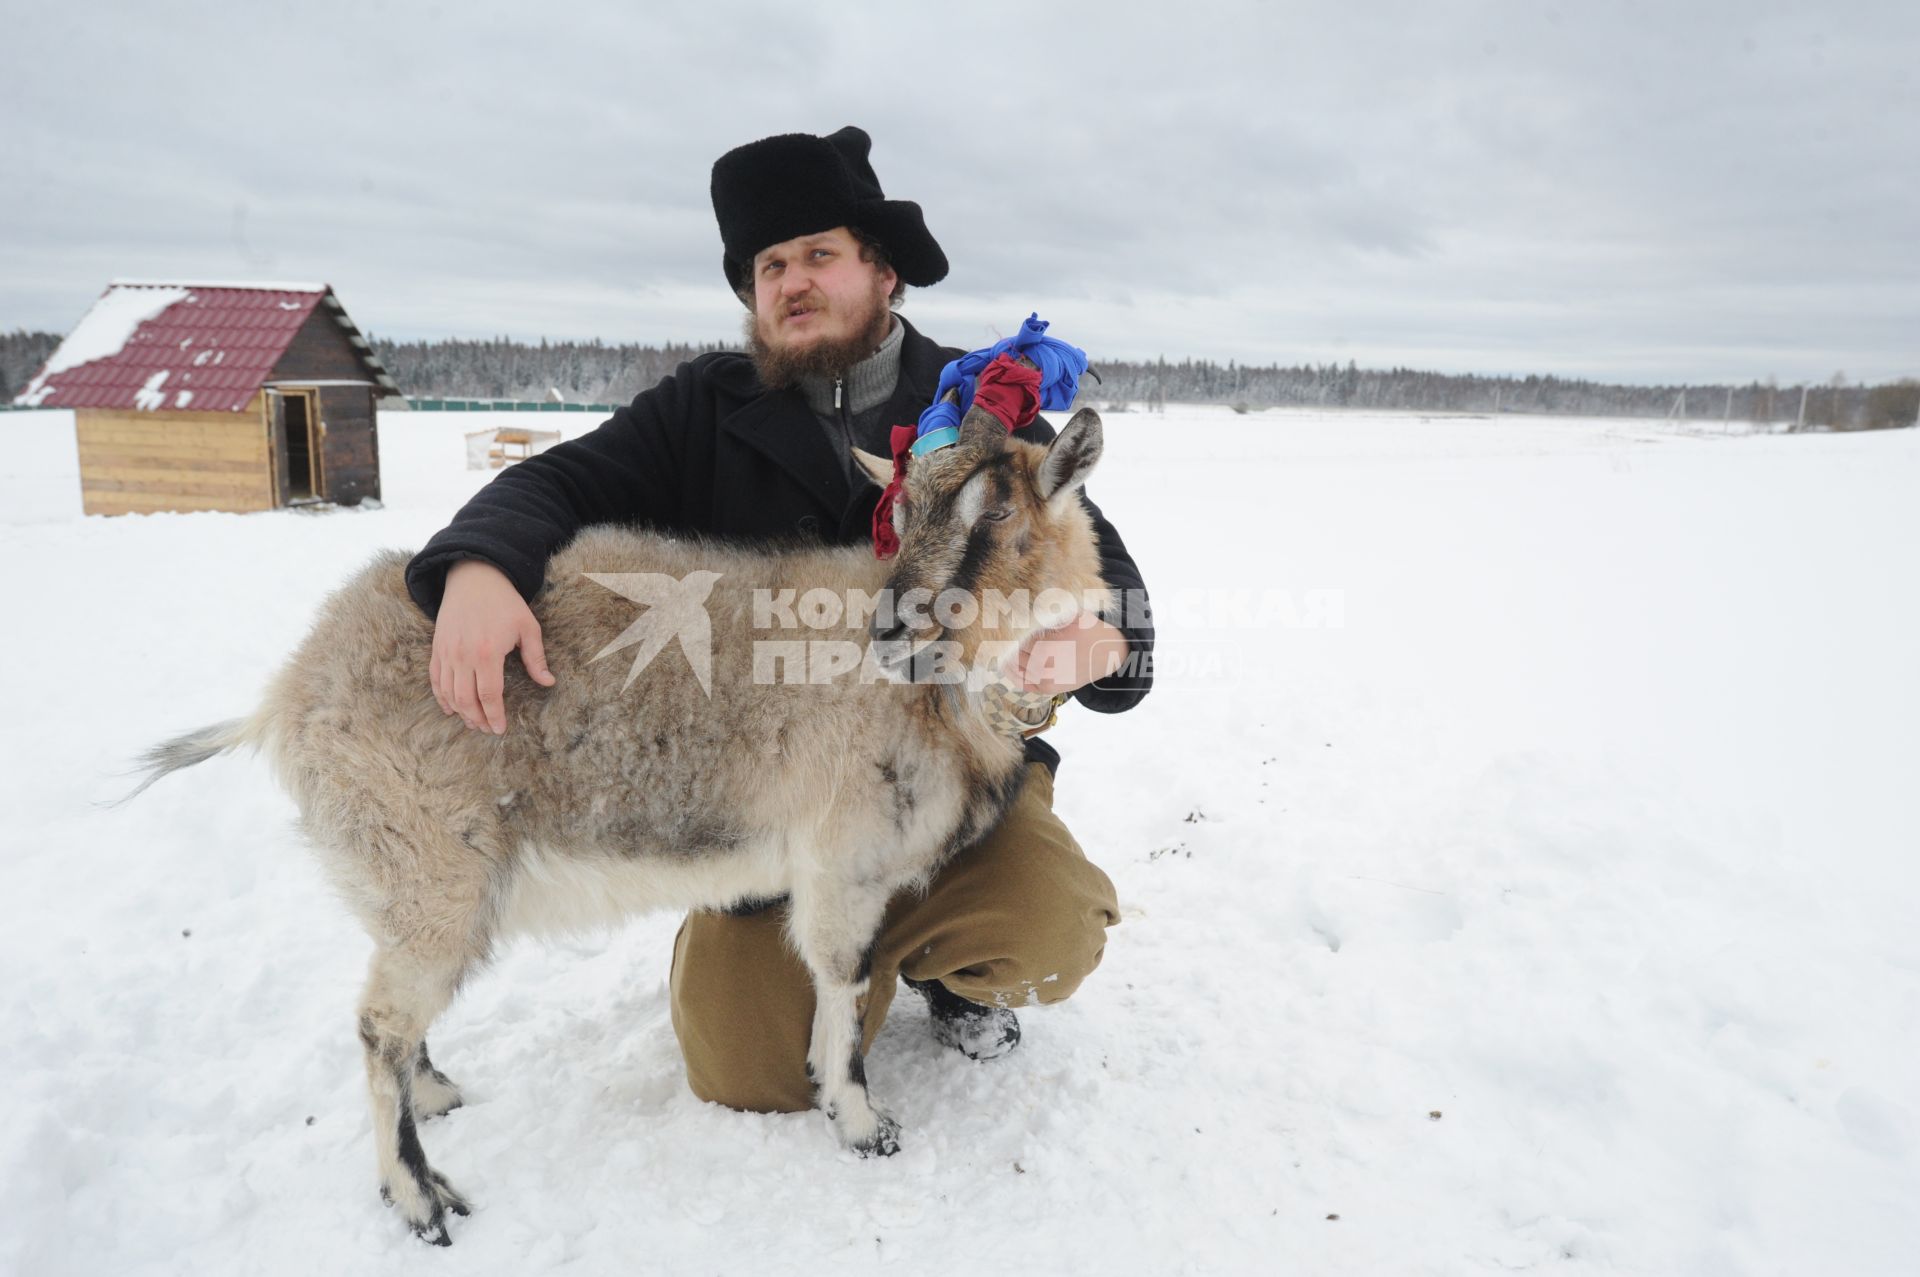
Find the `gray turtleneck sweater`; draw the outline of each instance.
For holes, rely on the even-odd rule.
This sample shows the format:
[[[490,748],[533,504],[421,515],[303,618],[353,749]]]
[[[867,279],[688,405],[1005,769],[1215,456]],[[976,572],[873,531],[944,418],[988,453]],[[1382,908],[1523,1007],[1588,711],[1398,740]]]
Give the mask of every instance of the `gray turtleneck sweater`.
[[[885,420],[884,408],[897,386],[904,327],[895,316],[887,337],[873,355],[848,369],[842,377],[803,377],[799,387],[809,407],[820,421],[851,489],[856,480],[849,447],[856,446],[882,457],[888,456],[890,427],[904,423]]]

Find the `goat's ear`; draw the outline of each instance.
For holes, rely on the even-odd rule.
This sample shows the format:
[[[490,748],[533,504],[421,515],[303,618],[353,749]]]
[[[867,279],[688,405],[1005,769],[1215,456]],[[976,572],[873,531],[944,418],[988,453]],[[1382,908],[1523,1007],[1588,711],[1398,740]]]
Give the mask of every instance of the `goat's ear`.
[[[993,414],[978,406],[969,408],[960,425],[960,445],[981,445],[1001,446],[1008,435],[1007,427]]]
[[[858,467],[877,485],[884,488],[893,480],[893,462],[879,457],[856,447],[851,449],[851,453]]]
[[[1081,486],[1101,458],[1103,447],[1103,427],[1098,414],[1090,409],[1083,409],[1074,415],[1051,443],[1035,474],[1035,485],[1040,498],[1050,501]]]

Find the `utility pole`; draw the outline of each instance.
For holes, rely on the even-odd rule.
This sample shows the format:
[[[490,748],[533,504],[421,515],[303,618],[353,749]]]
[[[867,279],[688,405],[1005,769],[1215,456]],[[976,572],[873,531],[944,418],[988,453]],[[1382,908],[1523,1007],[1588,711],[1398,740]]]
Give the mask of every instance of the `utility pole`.
[[[1806,423],[1806,410],[1809,387],[1803,384],[1795,430],[1804,431]]]
[[[1726,394],[1725,407],[1723,413],[1723,433],[1730,432],[1731,411],[1733,400],[1733,389],[1730,385]]]

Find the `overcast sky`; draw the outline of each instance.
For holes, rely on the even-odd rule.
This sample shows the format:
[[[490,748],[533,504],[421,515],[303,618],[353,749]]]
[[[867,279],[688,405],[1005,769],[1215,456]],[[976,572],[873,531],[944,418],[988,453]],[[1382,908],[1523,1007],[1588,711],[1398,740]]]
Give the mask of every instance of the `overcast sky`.
[[[919,201],[955,268],[943,285],[910,293],[905,314],[939,340],[968,347],[1010,330],[1031,309],[1097,356],[1346,362],[1499,373],[1552,372],[1618,381],[1920,376],[1920,3],[1284,3],[772,4],[40,3],[0,0],[0,328],[69,329],[111,278],[326,280],[362,327],[392,338],[503,334],[644,341],[737,339],[741,310],[724,286],[707,188],[711,161],[732,145],[771,133],[865,126],[887,195]]]

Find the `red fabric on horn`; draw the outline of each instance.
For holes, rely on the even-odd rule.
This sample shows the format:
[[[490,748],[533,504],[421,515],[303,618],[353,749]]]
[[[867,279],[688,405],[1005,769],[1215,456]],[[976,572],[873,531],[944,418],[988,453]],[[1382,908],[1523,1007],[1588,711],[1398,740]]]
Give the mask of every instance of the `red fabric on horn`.
[[[910,449],[917,436],[917,425],[897,425],[891,428],[890,443],[894,465],[892,478],[876,504],[872,522],[872,537],[876,558],[883,559],[893,557],[899,550],[899,540],[893,524],[893,509],[903,486]]]
[[[1041,377],[1040,370],[1021,364],[1011,353],[1002,353],[982,368],[977,377],[972,401],[974,406],[984,408],[1002,422],[1009,431],[1020,429],[1033,421],[1039,409]]]

